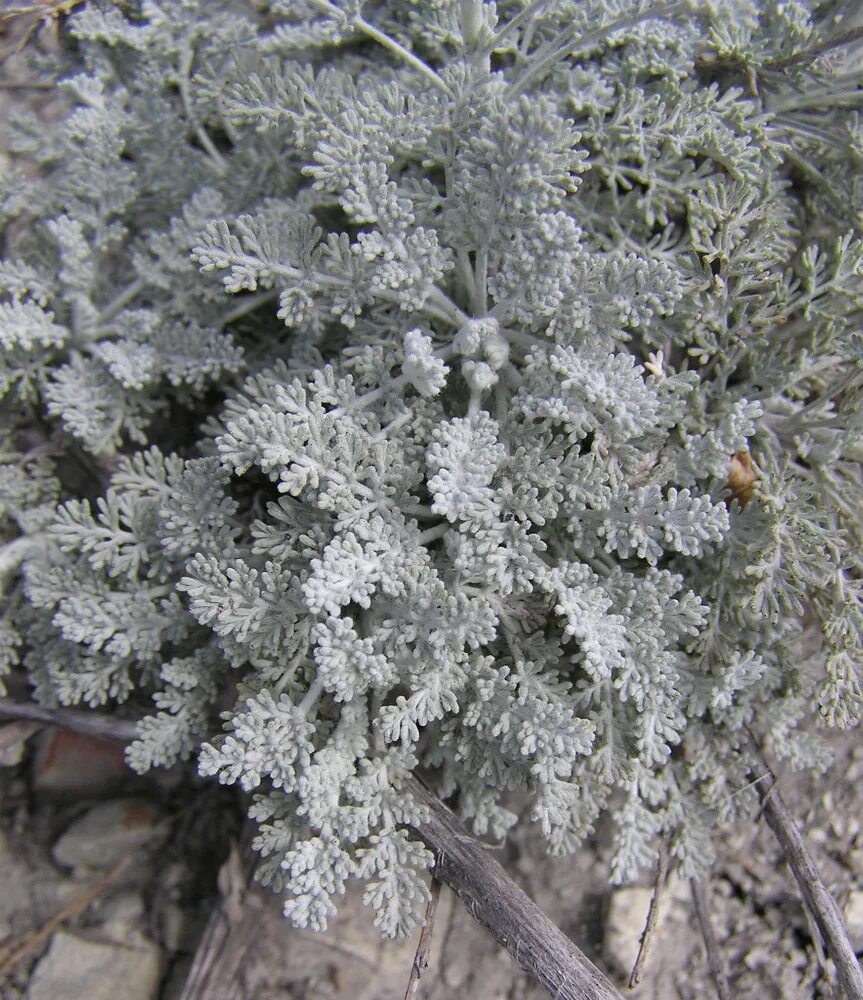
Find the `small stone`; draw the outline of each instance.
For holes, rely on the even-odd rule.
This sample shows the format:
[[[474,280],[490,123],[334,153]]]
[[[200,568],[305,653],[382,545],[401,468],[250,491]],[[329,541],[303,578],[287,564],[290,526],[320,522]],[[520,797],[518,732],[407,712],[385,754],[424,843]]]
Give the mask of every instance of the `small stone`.
[[[170,900],[162,905],[160,916],[160,940],[164,947],[171,953],[194,950],[193,927],[189,918],[188,911],[176,901]]]
[[[863,890],[856,889],[851,891],[845,907],[845,918],[850,939],[855,951],[863,950]]]
[[[0,883],[2,887],[0,894],[0,922],[5,923],[16,916],[29,898],[29,873],[25,860],[11,846],[4,831],[0,829]]]
[[[26,741],[43,727],[43,723],[27,721],[15,721],[0,727],[0,767],[11,767],[17,765],[22,760],[26,746]]]
[[[153,806],[141,800],[131,799],[118,799],[95,806],[71,824],[55,845],[52,856],[58,863],[67,867],[100,870],[112,868],[122,859],[154,841],[160,833],[157,824],[159,814]]]
[[[71,797],[97,796],[115,789],[129,774],[122,745],[117,742],[52,727],[41,734],[38,750],[34,764],[34,786],[36,791]]]
[[[98,918],[101,935],[113,942],[126,945],[138,946],[144,938],[143,929],[146,918],[145,904],[141,894],[133,890],[123,890],[107,898],[98,909]]]
[[[49,950],[37,965],[29,985],[27,1000],[113,1000],[120,996],[125,1000],[153,1000],[157,995],[160,979],[160,951],[152,942],[133,948],[92,941],[61,931],[53,936]]]
[[[0,943],[11,934],[17,935],[41,924],[82,893],[80,882],[59,875],[55,866],[42,859],[40,854],[30,858],[16,838],[11,838],[0,828]]]

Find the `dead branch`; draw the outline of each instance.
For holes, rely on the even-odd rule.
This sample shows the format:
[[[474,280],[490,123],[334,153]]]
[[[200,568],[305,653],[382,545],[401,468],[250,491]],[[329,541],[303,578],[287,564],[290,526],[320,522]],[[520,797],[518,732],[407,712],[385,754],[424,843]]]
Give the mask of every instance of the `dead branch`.
[[[646,958],[650,943],[658,922],[659,901],[668,874],[669,858],[667,844],[664,838],[660,844],[654,886],[644,928],[640,938],[638,952],[630,974],[628,985],[630,989],[634,989],[640,981],[641,968]]]
[[[431,883],[429,899],[418,943],[404,1000],[416,1000],[420,985],[420,980],[429,963],[429,956],[436,912],[442,885],[433,872]]]
[[[53,725],[89,735],[129,743],[137,736],[137,723],[132,720],[119,719],[93,711],[78,710],[65,708],[49,709],[33,704],[0,699],[0,719],[27,720]]]
[[[824,941],[825,946],[836,967],[841,988],[847,1000],[863,1000],[863,974],[848,936],[841,913],[834,899],[821,878],[812,858],[777,788],[775,776],[769,771],[757,784],[764,817],[781,846],[805,904],[810,910]]]
[[[690,879],[690,885],[692,898],[704,945],[709,969],[715,985],[718,1000],[731,1000],[731,994],[725,972],[725,964],[714,933],[709,908],[705,883],[695,879]]]
[[[415,826],[416,831],[437,857],[435,871],[439,879],[455,891],[468,911],[509,952],[521,969],[535,979],[555,1000],[623,1000],[618,991],[576,946],[516,884],[493,857],[470,836],[457,818],[438,798],[416,779],[410,778],[405,784],[408,791],[430,811],[428,820]]]

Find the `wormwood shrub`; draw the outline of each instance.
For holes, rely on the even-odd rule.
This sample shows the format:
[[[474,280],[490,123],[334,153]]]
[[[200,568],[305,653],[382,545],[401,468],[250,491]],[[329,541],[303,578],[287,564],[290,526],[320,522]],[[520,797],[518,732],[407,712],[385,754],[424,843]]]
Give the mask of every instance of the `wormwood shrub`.
[[[861,65],[847,28],[854,3],[633,0],[457,0],[231,3],[88,3],[70,17],[62,76],[71,111],[54,129],[21,118],[10,131],[13,149],[40,168],[38,179],[0,178],[6,257],[0,267],[3,418],[1,571],[6,587],[0,642],[4,670],[20,665],[45,705],[153,699],[128,758],[138,771],[195,755],[201,772],[252,792],[263,879],[285,894],[289,918],[322,929],[349,877],[362,878],[384,934],[414,927],[432,855],[408,831],[420,810],[401,785],[416,770],[482,835],[503,837],[521,801],[551,852],[573,851],[605,812],[613,830],[612,880],[627,880],[653,861],[660,837],[684,876],[707,869],[712,827],[751,813],[756,743],[797,767],[825,768],[830,755],[818,727],[854,725],[861,715],[861,377],[863,296]]]

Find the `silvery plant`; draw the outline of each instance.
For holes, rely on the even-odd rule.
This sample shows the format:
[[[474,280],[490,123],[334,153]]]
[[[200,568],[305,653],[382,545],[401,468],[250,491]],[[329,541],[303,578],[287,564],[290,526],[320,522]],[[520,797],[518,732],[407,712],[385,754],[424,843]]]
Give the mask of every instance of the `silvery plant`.
[[[348,879],[359,878],[383,934],[406,934],[418,921],[433,857],[410,827],[423,815],[404,783],[418,774],[482,837],[500,839],[515,822],[531,824],[551,852],[574,851],[602,818],[618,883],[651,866],[661,842],[685,877],[710,867],[712,829],[752,812],[759,750],[804,769],[829,766],[829,726],[850,727],[861,717],[863,273],[863,66],[851,31],[855,4],[765,0],[295,0],[245,4],[199,0],[91,1],[68,18],[63,47],[40,68],[59,75],[66,115],[12,120],[6,138],[19,168],[0,177],[4,254],[0,269],[0,391],[2,395],[0,672],[22,672],[43,705],[118,705],[142,718],[128,761],[137,771],[193,757],[201,773],[249,791],[263,880],[285,895],[285,915],[301,926],[324,928]]]

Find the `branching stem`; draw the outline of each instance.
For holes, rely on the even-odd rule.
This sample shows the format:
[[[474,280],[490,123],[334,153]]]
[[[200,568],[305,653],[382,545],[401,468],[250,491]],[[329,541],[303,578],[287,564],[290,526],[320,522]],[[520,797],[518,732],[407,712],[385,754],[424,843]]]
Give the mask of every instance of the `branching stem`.
[[[198,119],[194,111],[189,83],[194,59],[194,51],[191,45],[187,43],[183,48],[177,81],[186,116],[204,150],[206,151],[216,173],[220,176],[226,175],[228,168],[228,163],[216,147],[212,139]]]
[[[524,72],[510,86],[505,96],[511,100],[524,93],[528,85],[541,78],[562,59],[573,52],[600,41],[613,32],[638,25],[643,22],[654,19],[670,20],[685,12],[688,6],[684,3],[659,3],[645,10],[624,16],[592,30],[579,34],[571,28],[565,29],[554,38],[536,50],[527,62]]]
[[[376,42],[423,75],[430,83],[449,97],[453,97],[452,91],[442,78],[430,67],[396,40],[368,23],[362,17],[358,16],[350,19],[350,23],[368,37]],[[319,9],[336,18],[346,18],[345,12],[328,0],[311,0]]]
[[[142,278],[137,278],[124,288],[100,313],[97,320],[97,326],[102,326],[110,321],[128,305],[146,286],[146,281]]]
[[[506,37],[515,31],[519,30],[523,25],[532,23],[534,15],[538,15],[550,0],[532,0],[527,6],[496,32],[485,46],[485,50],[490,53],[500,48],[501,44]]]

